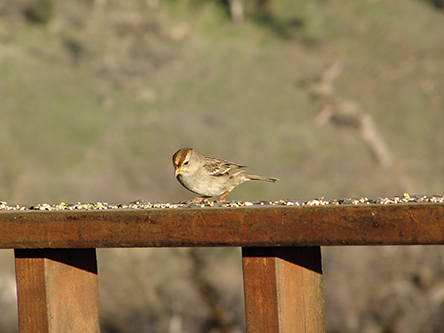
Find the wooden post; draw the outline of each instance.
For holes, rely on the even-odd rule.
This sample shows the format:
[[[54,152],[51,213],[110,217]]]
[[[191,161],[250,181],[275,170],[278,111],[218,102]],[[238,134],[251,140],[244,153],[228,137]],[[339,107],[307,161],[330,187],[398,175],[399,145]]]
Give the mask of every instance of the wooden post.
[[[18,303],[19,329],[21,333],[66,332],[100,332],[98,313],[98,295],[96,249],[15,249],[15,257]]]
[[[301,332],[312,333],[325,332],[324,319],[324,306],[321,255],[320,247],[271,247],[249,248],[242,248],[247,333],[297,333]]]

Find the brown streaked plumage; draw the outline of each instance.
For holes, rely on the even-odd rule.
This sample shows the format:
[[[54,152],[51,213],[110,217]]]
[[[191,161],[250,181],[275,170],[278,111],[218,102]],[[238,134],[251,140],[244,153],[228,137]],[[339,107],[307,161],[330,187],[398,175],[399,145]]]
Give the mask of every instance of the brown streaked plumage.
[[[247,174],[243,166],[224,160],[222,160],[201,154],[197,151],[191,148],[184,148],[177,151],[173,156],[173,164],[175,168],[175,175],[178,180],[184,187],[200,196],[193,199],[193,201],[202,200],[209,197],[218,196],[217,201],[221,201],[233,188],[242,183],[251,180],[258,180],[272,182],[278,181],[277,178],[266,177]]]

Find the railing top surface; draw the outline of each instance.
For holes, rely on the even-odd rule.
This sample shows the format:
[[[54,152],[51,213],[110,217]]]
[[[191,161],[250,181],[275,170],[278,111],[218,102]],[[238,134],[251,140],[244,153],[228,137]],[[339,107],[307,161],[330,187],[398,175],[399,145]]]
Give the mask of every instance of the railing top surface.
[[[293,206],[256,205],[235,208],[229,207],[194,208],[82,210],[44,211],[27,210],[23,211],[0,211],[0,248],[100,248],[123,247],[187,247],[240,246],[244,247],[267,246],[315,246],[338,245],[399,245],[444,244],[444,203],[402,203],[394,204]]]

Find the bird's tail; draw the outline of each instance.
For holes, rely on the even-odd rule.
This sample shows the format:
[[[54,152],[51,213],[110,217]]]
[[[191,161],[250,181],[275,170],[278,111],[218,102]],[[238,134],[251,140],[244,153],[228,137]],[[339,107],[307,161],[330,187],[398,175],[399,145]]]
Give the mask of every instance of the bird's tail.
[[[251,175],[247,174],[246,177],[247,179],[252,180],[258,180],[272,182],[276,182],[280,179],[269,177],[259,176],[255,175]]]

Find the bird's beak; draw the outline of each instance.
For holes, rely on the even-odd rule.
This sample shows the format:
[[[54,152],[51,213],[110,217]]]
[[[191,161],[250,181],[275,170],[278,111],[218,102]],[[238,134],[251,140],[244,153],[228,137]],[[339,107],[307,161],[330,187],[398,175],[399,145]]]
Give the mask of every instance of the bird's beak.
[[[177,177],[183,170],[183,168],[181,167],[175,167],[175,177]]]

